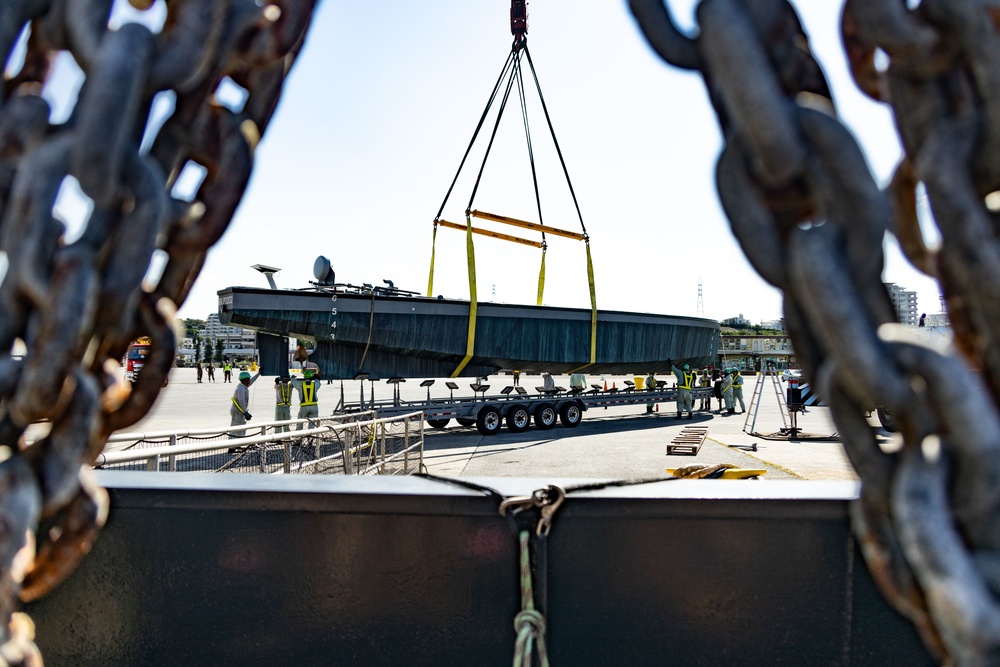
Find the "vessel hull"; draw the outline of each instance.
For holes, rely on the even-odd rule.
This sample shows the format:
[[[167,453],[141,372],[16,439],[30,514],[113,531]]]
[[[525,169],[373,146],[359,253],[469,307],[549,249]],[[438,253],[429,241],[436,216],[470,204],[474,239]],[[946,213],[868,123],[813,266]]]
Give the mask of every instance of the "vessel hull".
[[[668,359],[698,368],[712,363],[719,345],[719,323],[705,318],[598,310],[594,359],[591,363],[591,310],[585,309],[489,303],[477,304],[471,356],[465,361],[470,344],[468,301],[410,296],[392,296],[312,290],[279,290],[233,287],[219,291],[220,322],[272,335],[311,339],[316,345],[309,358],[320,366],[325,378],[352,378],[363,372],[374,378],[403,377],[483,377],[507,368],[529,373],[641,374],[669,372]],[[262,365],[271,368],[271,360],[262,360]]]

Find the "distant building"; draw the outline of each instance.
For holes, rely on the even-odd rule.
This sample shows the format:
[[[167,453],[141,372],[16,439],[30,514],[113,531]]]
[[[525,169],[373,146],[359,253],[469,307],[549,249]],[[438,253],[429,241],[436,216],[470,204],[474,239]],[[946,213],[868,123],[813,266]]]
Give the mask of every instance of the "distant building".
[[[751,323],[740,313],[738,317],[730,318],[721,322],[722,326],[740,329],[741,328],[745,329],[750,327]]]
[[[950,326],[948,315],[945,313],[939,313],[937,314],[928,314],[925,320],[925,326],[933,328],[942,328]]]
[[[794,351],[790,338],[786,335],[730,335],[722,334],[720,338],[716,368],[726,368],[735,367],[747,372],[772,368],[778,370],[797,367]]]
[[[198,331],[202,341],[210,341],[212,353],[214,353],[219,340],[223,341],[223,355],[232,358],[239,357],[251,357],[256,356],[256,337],[255,332],[237,327],[221,325],[218,314],[214,313],[207,317],[205,327]]]
[[[194,342],[192,338],[188,337],[184,337],[180,342],[177,349],[178,356],[186,361],[192,361],[194,356]]]
[[[761,328],[779,331],[784,331],[784,319],[775,319],[777,320],[763,321],[760,324]]]
[[[909,291],[893,283],[884,283],[887,289],[895,311],[898,322],[914,326],[918,323],[919,313],[917,305],[917,293],[913,291]]]

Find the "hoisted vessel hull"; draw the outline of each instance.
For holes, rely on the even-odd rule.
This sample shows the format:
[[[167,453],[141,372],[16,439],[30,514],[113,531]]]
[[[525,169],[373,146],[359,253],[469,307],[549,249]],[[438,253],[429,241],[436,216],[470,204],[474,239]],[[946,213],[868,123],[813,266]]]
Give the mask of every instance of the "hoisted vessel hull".
[[[268,334],[311,339],[317,343],[309,358],[321,367],[324,378],[352,378],[363,372],[374,378],[403,377],[452,377],[465,359],[469,340],[469,301],[324,290],[283,290],[231,287],[218,292],[220,322]],[[504,369],[518,369],[525,372],[635,374],[669,372],[668,359],[700,368],[712,363],[718,349],[719,323],[703,318],[598,310],[595,363],[591,364],[591,310],[585,309],[482,303],[477,307],[473,354],[457,376],[483,377]],[[274,345],[261,346],[261,365],[266,371],[287,367],[287,359],[275,359]]]

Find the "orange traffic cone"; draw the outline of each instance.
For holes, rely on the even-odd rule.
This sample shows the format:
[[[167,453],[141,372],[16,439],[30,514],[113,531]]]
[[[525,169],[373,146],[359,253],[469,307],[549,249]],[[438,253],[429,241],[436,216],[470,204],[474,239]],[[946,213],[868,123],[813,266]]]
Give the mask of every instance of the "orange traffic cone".
[[[659,412],[659,403],[655,404],[655,412]]]
[[[604,382],[604,391],[608,391],[608,386],[606,380]]]
[[[616,384],[613,380],[612,387],[612,389],[616,389]]]

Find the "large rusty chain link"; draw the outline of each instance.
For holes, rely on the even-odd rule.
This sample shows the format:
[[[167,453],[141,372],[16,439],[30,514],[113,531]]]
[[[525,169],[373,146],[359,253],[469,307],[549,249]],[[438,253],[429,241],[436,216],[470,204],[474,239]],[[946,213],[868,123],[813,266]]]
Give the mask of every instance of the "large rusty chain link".
[[[691,37],[678,30],[665,0],[630,0],[631,9],[652,47],[667,63],[701,72],[722,127],[726,143],[717,165],[717,189],[734,233],[757,272],[783,292],[786,320],[799,360],[829,405],[846,449],[862,481],[861,497],[853,508],[853,525],[870,569],[887,598],[914,623],[937,659],[960,664],[1000,663],[1000,433],[1000,252],[996,198],[1000,189],[1000,4],[994,0],[846,0],[840,27],[851,70],[860,89],[892,107],[905,155],[886,191],[880,191],[853,136],[838,119],[825,79],[794,9],[787,0],[702,0],[697,7],[698,35]],[[932,349],[915,341],[897,323],[881,279],[884,232],[891,231],[914,266],[939,280],[954,328],[958,351]],[[864,415],[875,406],[887,407],[899,426],[902,449],[884,452]],[[924,186],[942,242],[931,250],[917,223],[916,187]]]
[[[0,250],[8,265],[0,281],[0,546],[0,664],[40,664],[30,619],[16,611],[18,601],[38,598],[61,581],[89,549],[107,514],[107,495],[86,472],[111,432],[135,423],[151,408],[174,359],[177,338],[173,329],[174,311],[185,299],[209,249],[225,231],[246,188],[252,168],[254,150],[273,113],[287,73],[303,43],[317,0],[158,0],[166,17],[162,29],[155,33],[136,22],[109,29],[113,0],[4,0],[0,5],[0,54],[9,69],[16,49],[25,55],[17,72],[8,72],[0,92]],[[86,77],[68,121],[54,125],[43,92],[59,53],[69,53]],[[80,238],[67,242],[65,226],[52,211],[66,178],[73,176],[94,207]],[[141,335],[152,338],[152,352],[138,380],[129,387],[113,372],[131,340]],[[140,150],[157,94],[172,91],[175,107],[148,150]],[[181,171],[190,161],[204,168],[206,176],[190,202],[170,194]],[[243,107],[233,110],[218,103],[215,93],[227,78],[246,91]],[[156,284],[143,284],[156,250],[167,259]],[[29,445],[24,436],[28,425],[49,421],[49,432]],[[21,362],[10,357],[18,339],[28,350]],[[149,10],[157,0],[129,0],[137,11]]]

